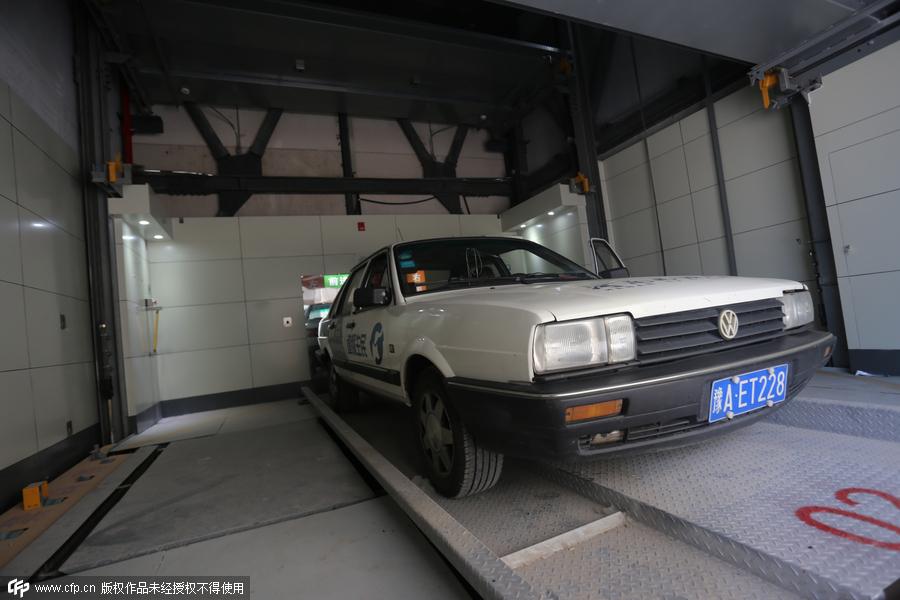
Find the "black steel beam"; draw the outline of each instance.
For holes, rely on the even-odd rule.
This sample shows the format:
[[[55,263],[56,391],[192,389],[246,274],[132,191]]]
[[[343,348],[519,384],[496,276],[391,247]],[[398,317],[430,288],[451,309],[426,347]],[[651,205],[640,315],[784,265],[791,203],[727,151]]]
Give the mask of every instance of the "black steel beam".
[[[582,26],[567,22],[565,31],[573,61],[573,66],[569,81],[568,101],[573,128],[579,170],[588,180],[589,189],[585,194],[585,200],[589,233],[591,237],[609,238],[602,200],[599,166],[595,133],[595,124],[588,82],[588,62],[582,39]]]
[[[717,123],[708,68],[704,68],[704,80],[706,109],[714,160],[719,199],[721,208],[729,271],[729,275],[737,275],[736,255],[726,186]],[[704,57],[704,67],[707,65]]]
[[[230,155],[216,133],[200,107],[195,102],[186,102],[184,105],[185,109],[210,151],[213,157],[216,161],[220,161]]]
[[[803,189],[819,295],[822,306],[818,312],[828,330],[836,336],[838,340],[833,353],[833,365],[840,367],[849,366],[846,336],[836,268],[826,210],[825,200],[809,109],[805,100],[797,98],[790,103],[795,142]]]
[[[348,193],[365,194],[424,195],[453,194],[471,196],[509,196],[512,190],[512,181],[508,178],[473,178],[429,177],[418,179],[320,177],[244,176],[213,175],[164,171],[145,171],[135,170],[132,177],[134,183],[148,183],[157,193],[177,195],[206,195],[227,192],[240,192],[252,194],[344,194]]]
[[[342,172],[344,178],[353,178],[355,174],[353,170],[352,155],[350,144],[349,129],[349,120],[346,113],[338,114],[340,150],[341,148]],[[350,192],[345,192],[345,202],[346,214],[350,215],[355,214],[361,214],[361,207],[358,193]]]
[[[262,157],[282,114],[282,109],[278,108],[269,108],[266,113],[265,117],[259,128],[252,144],[248,152],[257,156]]]
[[[397,37],[468,48],[474,47],[495,52],[533,56],[555,55],[560,53],[558,47],[460,29],[401,19],[334,6],[298,1],[286,2],[282,0],[255,0],[251,4],[241,0],[187,0],[189,3],[251,14],[255,14],[367,32],[378,32]]]
[[[468,131],[468,127],[464,125],[461,125],[456,128],[453,139],[444,163],[449,167],[455,169],[465,141]]]
[[[434,162],[434,157],[428,151],[409,119],[402,118],[397,120],[398,124],[420,163],[424,168],[426,164]]]

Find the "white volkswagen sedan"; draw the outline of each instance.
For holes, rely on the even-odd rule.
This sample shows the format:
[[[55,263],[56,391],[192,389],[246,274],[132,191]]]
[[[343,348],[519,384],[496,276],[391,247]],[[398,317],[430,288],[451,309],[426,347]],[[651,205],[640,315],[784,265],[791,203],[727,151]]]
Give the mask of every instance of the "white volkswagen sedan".
[[[835,337],[815,328],[812,299],[802,282],[776,279],[695,276],[631,277],[608,245],[597,240],[597,275],[539,244],[516,237],[470,237],[404,242],[379,250],[354,268],[319,330],[319,343],[330,368],[330,399],[335,410],[352,408],[360,389],[405,403],[413,407],[414,419],[397,427],[413,426],[434,488],[450,497],[466,496],[490,488],[500,477],[504,455],[538,458],[590,457],[666,445],[681,445],[743,426],[776,410],[796,395],[831,354]]]

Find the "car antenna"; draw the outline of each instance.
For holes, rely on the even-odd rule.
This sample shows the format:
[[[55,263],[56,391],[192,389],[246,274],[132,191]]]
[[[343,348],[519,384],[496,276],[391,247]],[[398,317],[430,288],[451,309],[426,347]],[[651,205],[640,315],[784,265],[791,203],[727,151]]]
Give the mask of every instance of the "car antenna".
[[[400,241],[405,241],[403,238],[401,230],[400,230],[399,226],[396,226],[396,230],[399,238],[400,238]]]

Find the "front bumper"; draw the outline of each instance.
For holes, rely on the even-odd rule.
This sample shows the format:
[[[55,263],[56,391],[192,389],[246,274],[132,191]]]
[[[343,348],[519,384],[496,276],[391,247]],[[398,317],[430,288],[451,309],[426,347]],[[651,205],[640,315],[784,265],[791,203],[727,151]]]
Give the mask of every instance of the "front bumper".
[[[525,384],[487,382],[460,378],[447,379],[447,388],[450,398],[474,438],[486,448],[509,455],[533,458],[561,458],[619,453],[654,447],[681,445],[752,423],[784,405],[799,393],[817,369],[829,360],[836,340],[830,333],[809,329],[785,335],[775,340],[656,365],[630,368],[594,376],[575,377],[565,380]],[[727,421],[708,424],[711,383],[717,379],[785,363],[790,365],[787,398],[770,408],[763,408]],[[564,416],[567,407],[616,399],[625,399],[623,414],[575,424],[566,424]],[[624,431],[624,441],[591,447],[589,441],[595,434]]]

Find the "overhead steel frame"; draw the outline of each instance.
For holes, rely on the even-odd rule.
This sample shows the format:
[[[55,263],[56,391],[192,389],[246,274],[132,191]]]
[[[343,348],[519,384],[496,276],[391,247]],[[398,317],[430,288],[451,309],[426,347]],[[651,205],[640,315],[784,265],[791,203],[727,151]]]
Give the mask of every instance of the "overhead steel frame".
[[[184,106],[188,114],[210,151],[217,164],[218,173],[223,176],[244,177],[262,177],[262,159],[269,141],[282,114],[282,110],[278,108],[269,108],[259,128],[252,144],[246,153],[231,155],[220,140],[200,107],[192,102],[185,102]],[[219,206],[217,216],[234,217],[253,193],[242,189],[223,189],[217,191],[219,198]]]
[[[469,128],[463,124],[457,126],[449,149],[444,161],[439,161],[428,151],[409,119],[397,119],[403,133],[413,150],[420,164],[425,178],[455,178],[458,160]],[[451,214],[463,214],[460,195],[466,195],[450,190],[442,190],[431,192]]]
[[[846,335],[834,256],[826,210],[826,206],[808,103],[802,98],[795,98],[790,105],[798,162],[803,190],[811,243],[811,254],[813,258],[821,307],[817,312],[820,317],[824,317],[824,326],[839,339],[833,353],[833,365],[840,367],[848,367],[849,363]]]
[[[342,172],[344,178],[353,178],[354,174],[352,162],[352,154],[350,145],[349,126],[349,120],[346,113],[340,113],[338,116],[340,151],[341,149]],[[361,207],[358,193],[357,192],[345,192],[345,207],[347,215],[361,214]]]
[[[100,429],[103,442],[108,443],[122,439],[129,431],[127,408],[124,401],[123,384],[120,375],[123,371],[122,354],[118,346],[117,323],[118,299],[115,261],[115,237],[108,211],[106,194],[92,183],[92,172],[95,166],[102,165],[111,154],[108,132],[109,114],[106,85],[106,65],[104,55],[104,41],[87,12],[75,6],[74,12],[75,30],[75,76],[77,93],[82,194],[84,209],[93,349]]]

